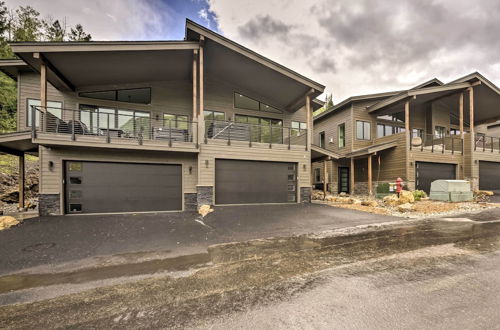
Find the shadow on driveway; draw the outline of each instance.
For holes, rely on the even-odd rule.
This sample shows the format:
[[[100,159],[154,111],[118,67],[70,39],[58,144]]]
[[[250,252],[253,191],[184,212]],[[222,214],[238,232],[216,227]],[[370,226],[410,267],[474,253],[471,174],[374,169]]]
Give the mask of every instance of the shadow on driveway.
[[[41,265],[55,265],[94,257],[147,252],[161,252],[173,256],[204,252],[208,246],[212,244],[276,236],[296,235],[358,225],[392,221],[398,219],[388,216],[371,214],[357,211],[316,204],[288,204],[286,205],[261,205],[216,207],[214,212],[206,216],[204,220],[212,229],[203,226],[195,221],[198,216],[196,212],[114,215],[88,215],[41,217],[28,220],[19,226],[0,232],[0,274],[6,274]]]

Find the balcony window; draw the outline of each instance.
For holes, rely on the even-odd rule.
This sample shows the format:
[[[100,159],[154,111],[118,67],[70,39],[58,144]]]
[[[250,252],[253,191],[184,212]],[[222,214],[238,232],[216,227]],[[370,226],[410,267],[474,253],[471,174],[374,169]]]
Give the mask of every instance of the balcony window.
[[[151,104],[151,88],[137,88],[133,89],[124,89],[110,90],[100,91],[80,92],[78,95],[81,97],[98,99],[105,100],[117,101],[130,103],[147,104]]]
[[[282,120],[242,115],[235,115],[235,122],[241,123],[245,123],[249,124],[250,138],[252,142],[271,143],[282,143],[283,137]]]
[[[187,115],[166,114],[164,114],[163,117],[163,126],[168,128],[169,127],[181,129],[187,129],[188,127],[188,120],[189,120]]]
[[[338,147],[340,148],[344,148],[345,146],[345,123],[341,123],[343,124],[338,125]]]
[[[450,135],[460,135],[460,129],[452,128],[450,130]]]
[[[405,128],[404,127],[382,124],[378,123],[380,124],[377,124],[377,137],[381,137],[388,136],[399,133],[404,132],[405,132]]]
[[[412,136],[414,137],[418,137],[423,138],[423,130],[421,129],[416,128],[412,129]]]
[[[150,113],[148,112],[131,110],[123,110],[114,108],[102,107],[90,105],[80,105],[80,119],[90,132],[97,133],[102,129],[110,129],[119,130],[127,135],[131,135],[135,136],[139,132],[149,132],[150,122]]]
[[[264,103],[251,98],[242,94],[234,92],[234,106],[235,108],[251,110],[258,111],[278,113],[282,113],[282,111],[276,108]]]
[[[356,136],[358,140],[370,140],[371,138],[370,129],[371,131],[371,124],[370,122],[362,121],[356,121]]]
[[[291,134],[293,137],[297,137],[299,136],[307,130],[307,125],[305,122],[293,121],[291,123]]]
[[[51,114],[55,116],[60,119],[62,119],[62,102],[52,101],[47,101],[47,111]],[[27,99],[27,126],[30,127],[32,126],[32,106],[39,107],[41,106],[41,101],[37,99]],[[40,123],[40,111],[43,111],[43,109],[39,108],[36,112],[36,126],[38,127]]]
[[[441,138],[445,137],[446,133],[446,128],[441,126],[435,126],[435,131],[434,133],[435,137],[440,138]]]

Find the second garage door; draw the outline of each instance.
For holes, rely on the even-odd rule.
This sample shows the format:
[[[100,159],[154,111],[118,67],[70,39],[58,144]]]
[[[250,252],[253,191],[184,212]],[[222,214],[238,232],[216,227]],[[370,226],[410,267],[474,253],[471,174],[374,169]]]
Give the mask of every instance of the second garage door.
[[[500,193],[500,162],[495,162],[479,161],[479,190],[486,190],[493,191],[496,193]]]
[[[431,183],[436,180],[443,179],[448,180],[452,180],[456,179],[456,165],[454,164],[437,163],[423,162],[416,162],[416,189],[422,190],[429,194],[430,191]]]
[[[295,163],[257,161],[232,160],[216,160],[215,171],[215,204],[240,204],[263,203],[277,203],[296,202],[297,190],[297,171]]]
[[[98,213],[121,212],[161,211],[182,210],[182,184],[181,165],[147,164],[71,161],[67,161],[65,179],[66,213]]]

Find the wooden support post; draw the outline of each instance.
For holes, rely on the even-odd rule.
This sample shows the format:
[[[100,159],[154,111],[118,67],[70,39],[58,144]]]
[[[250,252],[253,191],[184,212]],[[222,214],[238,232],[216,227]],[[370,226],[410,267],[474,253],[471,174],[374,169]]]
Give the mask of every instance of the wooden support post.
[[[406,170],[405,172],[406,178],[405,178],[408,182],[409,178],[409,165],[410,157],[409,146],[410,146],[412,142],[410,139],[410,102],[409,100],[405,102],[405,137],[406,141],[405,164],[405,168]]]
[[[306,101],[307,125],[307,132],[306,136],[307,136],[306,146],[306,150],[309,150],[312,143],[311,139],[312,137],[312,131],[313,125],[312,121],[311,102],[311,98],[308,94],[306,97]]]
[[[372,182],[372,157],[371,153],[368,157],[368,188],[369,196],[371,196],[373,195]]]
[[[40,110],[43,117],[43,121],[40,125],[42,132],[46,130],[47,126],[47,114],[46,116],[47,108],[47,69],[46,65],[42,61],[40,68],[40,104],[41,108]],[[36,126],[36,118],[32,118],[35,124]]]
[[[350,161],[350,194],[352,194],[354,193],[355,179],[355,165],[354,158],[351,158]]]
[[[192,123],[190,124],[193,129],[192,135],[193,135],[197,148],[199,141],[198,131],[199,133],[197,120],[198,118],[198,109],[197,92],[198,88],[197,75],[197,69],[198,71],[197,62],[198,51],[196,48],[193,52],[192,76],[193,98],[192,103],[193,101],[192,118]]]
[[[327,160],[324,160],[323,165],[323,174],[324,178],[323,180],[323,184],[324,200],[326,197],[328,181],[327,162]]]
[[[18,158],[19,160],[19,171],[18,176],[19,194],[19,198],[18,202],[19,208],[24,208],[25,206],[25,161],[24,154],[20,154]]]
[[[198,63],[199,73],[198,78],[199,76],[199,99],[198,106],[199,104],[198,113],[198,119],[200,130],[203,134],[206,144],[207,142],[207,138],[205,126],[204,116],[203,111],[204,113],[204,36],[200,36],[199,60]]]
[[[459,100],[459,118],[460,132],[460,136],[463,141],[464,137],[464,93],[460,93]]]
[[[470,128],[470,133],[473,140],[475,140],[474,127],[474,97],[473,88],[471,87],[468,88],[469,94],[469,112],[470,112],[469,116],[470,118],[469,122]]]

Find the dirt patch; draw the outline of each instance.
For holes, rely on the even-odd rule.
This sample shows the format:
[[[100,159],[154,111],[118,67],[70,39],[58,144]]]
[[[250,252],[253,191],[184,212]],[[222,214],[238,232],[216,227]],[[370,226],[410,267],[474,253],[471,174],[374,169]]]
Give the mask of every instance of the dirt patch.
[[[423,201],[414,203],[414,212],[418,213],[429,214],[447,212],[463,208],[462,207],[462,204],[469,204],[467,203],[450,203],[431,201]]]

